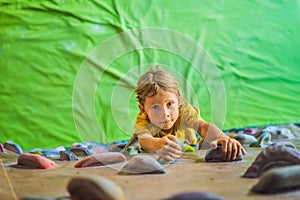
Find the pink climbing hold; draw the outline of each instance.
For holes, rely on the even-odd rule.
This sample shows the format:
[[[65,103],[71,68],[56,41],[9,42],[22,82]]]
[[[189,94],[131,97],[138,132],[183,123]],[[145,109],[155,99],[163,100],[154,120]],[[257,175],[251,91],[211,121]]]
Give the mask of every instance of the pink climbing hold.
[[[76,169],[77,168],[88,167],[106,165],[111,164],[118,163],[126,161],[126,157],[121,153],[117,152],[107,152],[105,153],[95,154],[84,158],[75,164]]]
[[[23,166],[24,166],[31,169],[50,169],[57,168],[57,164],[53,161],[49,159],[44,157],[37,154],[22,153],[24,154],[20,154],[17,160],[17,164]]]
[[[3,145],[0,143],[0,152],[5,153],[5,149]]]
[[[243,133],[245,134],[252,135],[256,133],[258,131],[254,128],[248,128],[244,130]]]

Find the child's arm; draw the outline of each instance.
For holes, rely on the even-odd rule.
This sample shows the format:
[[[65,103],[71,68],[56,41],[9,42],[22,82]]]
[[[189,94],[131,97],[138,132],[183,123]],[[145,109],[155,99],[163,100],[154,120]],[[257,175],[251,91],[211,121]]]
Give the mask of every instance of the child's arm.
[[[157,153],[160,157],[160,158],[171,161],[180,158],[182,152],[180,147],[176,140],[176,137],[172,135],[168,135],[161,138],[156,138],[151,135],[152,134],[146,133],[142,133],[138,135],[138,140],[142,148],[146,151],[153,152],[153,151]]]
[[[246,154],[246,151],[238,141],[234,139],[232,139],[222,132],[218,127],[214,125],[201,120],[195,124],[195,129],[206,142],[210,144],[213,149],[216,149],[218,144],[222,144],[223,159],[226,160],[235,159],[237,155],[244,154]]]

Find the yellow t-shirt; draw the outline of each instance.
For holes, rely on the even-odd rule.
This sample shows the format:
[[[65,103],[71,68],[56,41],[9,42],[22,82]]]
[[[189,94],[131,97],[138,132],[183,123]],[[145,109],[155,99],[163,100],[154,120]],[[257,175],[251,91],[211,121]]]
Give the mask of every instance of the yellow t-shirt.
[[[190,104],[186,103],[180,108],[179,109],[179,117],[171,128],[167,130],[160,129],[160,128],[152,124],[145,113],[139,112],[136,118],[136,121],[134,126],[135,130],[135,134],[145,133],[149,133],[154,137],[158,137],[160,138],[169,134],[174,135],[181,141],[185,141],[191,144],[196,144],[197,140],[193,127],[197,121],[202,120],[200,116],[200,112],[198,108]]]

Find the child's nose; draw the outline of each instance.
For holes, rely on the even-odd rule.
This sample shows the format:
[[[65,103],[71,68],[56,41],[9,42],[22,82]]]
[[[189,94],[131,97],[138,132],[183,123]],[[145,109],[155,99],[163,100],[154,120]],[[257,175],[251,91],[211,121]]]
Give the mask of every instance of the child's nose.
[[[164,116],[165,116],[169,117],[170,115],[170,110],[168,108],[164,108]]]

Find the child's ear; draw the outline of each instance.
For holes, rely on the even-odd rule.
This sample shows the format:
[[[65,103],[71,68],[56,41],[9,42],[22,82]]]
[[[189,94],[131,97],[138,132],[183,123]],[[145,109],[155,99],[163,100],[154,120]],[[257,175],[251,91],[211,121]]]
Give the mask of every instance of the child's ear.
[[[140,104],[138,104],[139,109],[142,113],[146,113],[142,105]]]

